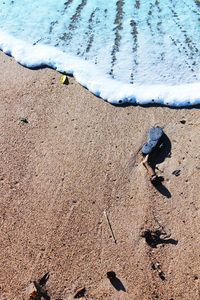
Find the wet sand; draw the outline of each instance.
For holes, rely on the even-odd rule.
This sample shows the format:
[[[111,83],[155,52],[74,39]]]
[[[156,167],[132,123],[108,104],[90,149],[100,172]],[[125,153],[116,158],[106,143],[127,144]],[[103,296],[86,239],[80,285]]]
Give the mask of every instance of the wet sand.
[[[61,85],[59,81],[60,74],[51,69],[29,70],[19,65],[11,58],[0,52],[0,124],[1,128],[0,143],[0,275],[0,300],[28,299],[26,289],[31,281],[39,279],[49,270],[50,276],[46,286],[51,300],[60,299],[64,300],[71,299],[78,288],[85,287],[87,292],[87,299],[138,300],[156,299],[169,300],[200,299],[200,203],[199,199],[200,152],[200,140],[199,136],[200,124],[199,109],[173,109],[161,107],[153,107],[145,108],[137,106],[115,107],[99,99],[78,84],[73,78],[69,78],[69,85]],[[172,145],[165,157],[161,157],[156,161],[159,175],[164,177],[163,185],[156,189],[149,181],[139,153],[149,128],[154,125],[162,126]],[[168,236],[160,240],[157,247],[151,247],[141,235],[145,228],[154,231],[159,229]],[[115,285],[106,278],[107,271],[114,271],[119,279]],[[106,209],[117,243],[114,243],[104,212]],[[172,174],[175,170],[179,170],[176,176]]]

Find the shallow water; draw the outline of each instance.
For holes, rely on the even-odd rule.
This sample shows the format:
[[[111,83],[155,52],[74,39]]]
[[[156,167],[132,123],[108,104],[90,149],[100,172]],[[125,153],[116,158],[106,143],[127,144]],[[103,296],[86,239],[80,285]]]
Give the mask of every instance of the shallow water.
[[[14,56],[19,62],[30,67],[42,64],[47,64],[59,70],[73,73],[79,82],[88,88],[94,93],[113,103],[124,102],[137,102],[143,104],[154,102],[173,106],[190,105],[200,103],[200,6],[197,1],[191,0],[180,1],[176,0],[117,0],[104,1],[100,0],[43,0],[27,1],[19,0],[5,0],[0,2],[0,48]],[[38,53],[32,58],[33,48],[37,49]],[[47,47],[37,48],[39,44],[53,47]]]

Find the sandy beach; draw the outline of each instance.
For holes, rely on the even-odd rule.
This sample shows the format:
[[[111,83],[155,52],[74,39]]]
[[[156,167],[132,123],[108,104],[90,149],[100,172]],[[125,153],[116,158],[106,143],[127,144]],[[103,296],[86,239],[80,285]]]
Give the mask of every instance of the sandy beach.
[[[86,287],[86,299],[133,300],[195,300],[200,299],[200,191],[199,185],[200,165],[200,140],[199,135],[200,125],[199,108],[173,109],[162,107],[146,107],[133,106],[119,107],[113,106],[94,96],[69,76],[69,85],[62,85],[59,81],[60,73],[47,68],[32,71],[18,64],[11,58],[0,52],[0,124],[1,128],[0,145],[1,158],[0,165],[0,300],[14,300],[29,299],[27,288],[32,281],[37,280],[49,271],[49,279],[45,285],[51,300],[71,300],[79,288]],[[161,161],[157,162],[157,173],[165,178],[160,188],[156,188],[150,183],[146,170],[141,162],[140,150],[145,141],[149,128],[155,125],[162,126],[171,144],[171,148],[167,156]],[[145,229],[162,231],[167,236],[155,247],[151,247],[141,235]],[[107,271],[114,271],[118,277],[117,285],[113,285],[106,276]],[[106,211],[116,239],[115,244],[105,216]]]

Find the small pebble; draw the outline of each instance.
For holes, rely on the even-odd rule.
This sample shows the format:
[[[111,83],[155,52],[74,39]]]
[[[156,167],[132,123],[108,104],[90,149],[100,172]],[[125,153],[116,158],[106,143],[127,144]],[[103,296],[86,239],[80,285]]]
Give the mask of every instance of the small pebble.
[[[116,273],[114,271],[111,271],[107,272],[107,278],[110,279],[115,279],[116,277]]]
[[[158,274],[161,279],[163,280],[167,279],[165,277],[165,274],[161,271],[160,270],[159,274]]]
[[[177,177],[180,175],[181,171],[180,169],[176,169],[178,170],[174,170],[172,173],[172,175],[176,176]]]
[[[28,124],[29,123],[27,118],[21,118],[20,121],[25,124]]]
[[[182,124],[186,124],[186,120],[181,120],[180,123]]]

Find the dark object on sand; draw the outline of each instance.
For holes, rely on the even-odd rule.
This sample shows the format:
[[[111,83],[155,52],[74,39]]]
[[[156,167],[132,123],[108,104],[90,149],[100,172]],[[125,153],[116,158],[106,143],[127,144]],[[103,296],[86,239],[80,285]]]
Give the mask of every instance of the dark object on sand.
[[[111,271],[107,272],[107,277],[110,281],[110,282],[114,288],[118,291],[121,291],[126,292],[126,290],[121,280],[117,277],[115,272],[114,271]]]
[[[148,229],[147,229],[140,235],[143,237],[144,237],[146,242],[150,247],[155,248],[160,244],[170,244],[177,245],[178,243],[178,241],[170,238],[168,237],[170,236],[165,233],[164,233],[159,230],[155,230],[155,231]]]
[[[111,280],[112,279],[116,278],[116,273],[114,271],[111,271],[107,272],[107,278]]]
[[[79,289],[78,289],[75,295],[74,296],[75,299],[79,299],[80,298],[85,297],[86,292],[86,288],[84,287]]]
[[[21,123],[28,124],[29,123],[27,118],[22,118],[20,119]]]
[[[49,272],[47,272],[38,282],[40,286],[44,286],[47,282],[49,278]]]
[[[42,278],[37,281],[33,281],[28,287],[27,291],[30,300],[39,300],[43,299],[46,300],[50,300],[50,296],[48,294],[47,289],[46,291],[45,286],[49,278],[49,272],[47,272]]]
[[[156,174],[155,171],[152,167],[149,162],[149,156],[153,151],[154,150],[160,146],[162,142],[163,130],[161,127],[157,126],[158,127],[152,127],[149,131],[148,136],[148,140],[143,146],[141,151],[143,156],[144,156],[143,164],[147,170],[149,176],[152,183],[156,184],[159,180],[159,178]]]
[[[164,272],[160,270],[158,273],[158,274],[162,281],[163,280],[164,282],[165,278],[166,280]]]
[[[174,170],[172,173],[172,175],[176,176],[177,177],[180,175],[181,171],[180,169],[176,169],[178,170]]]
[[[164,272],[160,269],[161,267],[159,263],[152,263],[152,265],[151,265],[153,270],[156,271],[158,271],[158,276],[164,281],[166,278]]]

